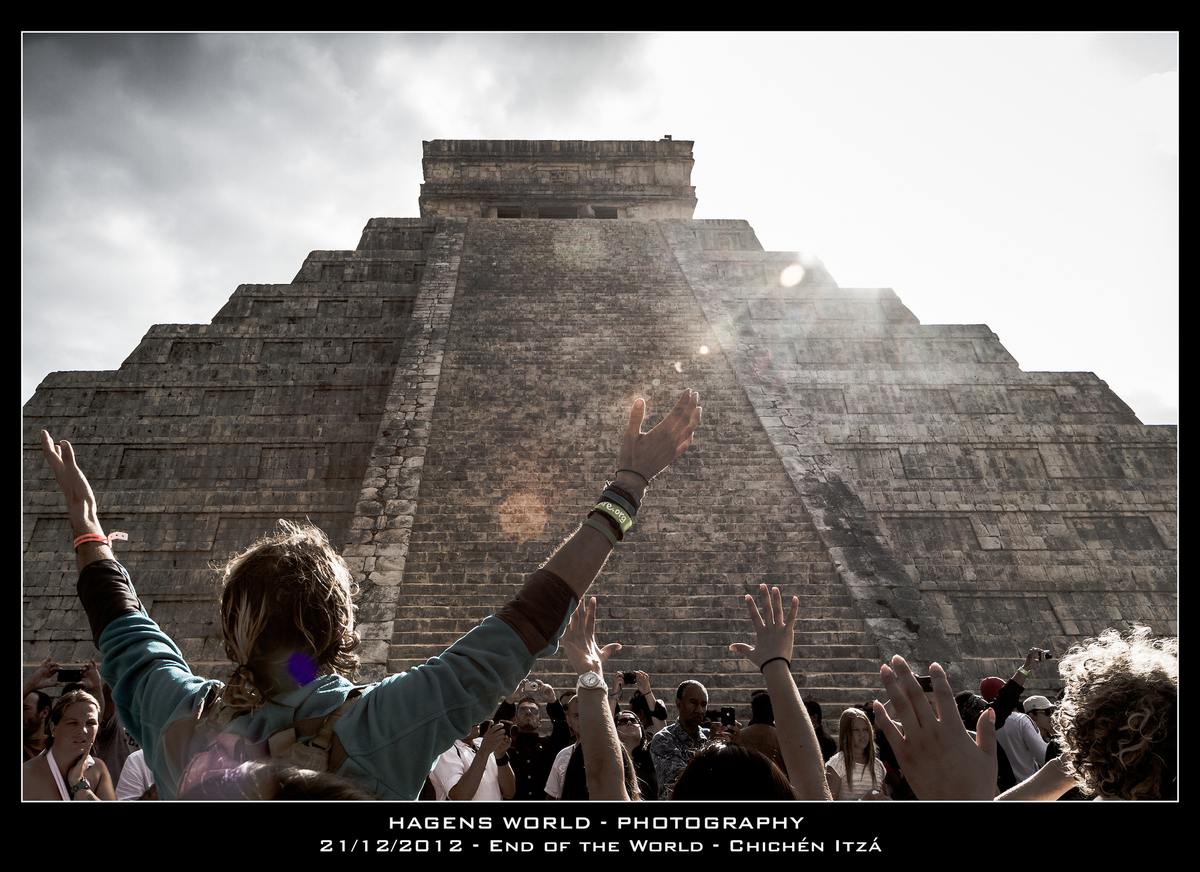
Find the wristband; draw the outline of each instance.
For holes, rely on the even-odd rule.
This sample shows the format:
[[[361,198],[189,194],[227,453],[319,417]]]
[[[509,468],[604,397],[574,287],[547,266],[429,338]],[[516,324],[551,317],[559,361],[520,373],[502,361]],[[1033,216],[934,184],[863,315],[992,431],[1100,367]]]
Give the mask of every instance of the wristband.
[[[1017,671],[1021,674],[1026,677],[1030,677],[1032,672],[1023,665],[1019,667]]]
[[[108,537],[102,534],[90,533],[86,533],[76,537],[73,541],[73,546],[76,550],[83,544],[90,542],[94,542],[107,545],[109,541]]]
[[[584,526],[588,526],[604,535],[614,549],[619,541],[608,520],[601,520],[594,514],[588,516],[584,522]]]
[[[616,471],[619,475],[620,472],[629,472],[634,474],[643,479],[646,483],[647,489],[651,483],[649,479],[639,472],[633,469],[623,468]]]
[[[618,525],[620,532],[620,538],[623,539],[633,525],[633,518],[620,506],[613,502],[605,500],[600,502],[595,506],[593,511],[604,514],[613,520]]]
[[[602,498],[612,499],[628,511],[632,517],[636,515],[640,507],[640,501],[635,498],[630,492],[610,482],[604,490],[602,494]]]
[[[790,670],[790,660],[787,658],[782,656],[778,656],[769,659],[763,663],[760,667],[760,673],[762,673],[766,665],[777,660],[781,660],[788,664],[789,672]]]

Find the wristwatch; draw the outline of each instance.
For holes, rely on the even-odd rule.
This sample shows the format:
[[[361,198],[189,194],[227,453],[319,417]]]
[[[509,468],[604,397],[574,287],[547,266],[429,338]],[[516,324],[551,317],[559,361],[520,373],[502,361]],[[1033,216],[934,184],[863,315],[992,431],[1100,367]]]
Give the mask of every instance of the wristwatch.
[[[581,674],[577,680],[577,689],[598,689],[607,691],[608,687],[600,673],[594,671],[590,671]]]
[[[81,778],[80,780],[69,788],[69,792],[72,799],[74,799],[76,793],[82,790],[91,790],[92,787],[89,781],[85,778]]]

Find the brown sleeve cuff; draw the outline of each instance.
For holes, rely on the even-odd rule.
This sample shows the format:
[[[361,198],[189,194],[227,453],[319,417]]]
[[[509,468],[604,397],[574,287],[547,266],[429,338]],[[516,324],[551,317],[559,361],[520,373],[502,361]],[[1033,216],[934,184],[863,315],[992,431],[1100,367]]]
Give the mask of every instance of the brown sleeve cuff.
[[[531,654],[537,654],[555,640],[575,600],[574,591],[559,577],[546,569],[539,569],[529,575],[525,583],[517,595],[497,612],[497,616],[511,626],[522,639]]]
[[[99,638],[109,623],[123,614],[133,611],[144,611],[126,569],[117,560],[98,560],[82,568],[77,586],[77,592],[88,618],[95,644],[99,646]]]

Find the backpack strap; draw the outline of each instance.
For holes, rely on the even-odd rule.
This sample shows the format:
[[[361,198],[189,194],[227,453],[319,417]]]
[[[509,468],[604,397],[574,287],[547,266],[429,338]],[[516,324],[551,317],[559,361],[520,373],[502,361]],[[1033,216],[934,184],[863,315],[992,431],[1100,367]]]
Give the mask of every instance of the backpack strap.
[[[354,688],[340,706],[327,715],[299,720],[291,726],[272,735],[267,742],[271,758],[318,771],[336,772],[348,755],[334,729],[338,720],[362,693]],[[306,745],[298,743],[298,739],[313,736]]]

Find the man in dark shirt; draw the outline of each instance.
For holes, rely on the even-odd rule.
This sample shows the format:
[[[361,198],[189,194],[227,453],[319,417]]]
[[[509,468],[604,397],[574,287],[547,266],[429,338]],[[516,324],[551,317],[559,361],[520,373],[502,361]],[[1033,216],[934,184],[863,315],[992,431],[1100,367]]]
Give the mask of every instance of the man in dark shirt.
[[[545,785],[557,753],[570,742],[562,742],[562,736],[553,734],[545,737],[539,735],[540,715],[538,703],[532,696],[525,696],[517,702],[514,720],[514,731],[511,737],[512,743],[506,754],[516,776],[516,792],[512,799],[521,800],[541,800],[545,798]]]

